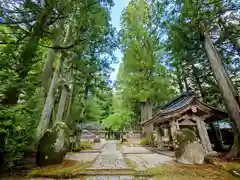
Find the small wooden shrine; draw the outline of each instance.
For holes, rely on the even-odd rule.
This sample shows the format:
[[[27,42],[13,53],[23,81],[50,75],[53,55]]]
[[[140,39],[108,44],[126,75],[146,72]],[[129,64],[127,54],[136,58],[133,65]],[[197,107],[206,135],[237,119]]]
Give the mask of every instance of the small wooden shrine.
[[[158,148],[162,148],[165,142],[169,143],[175,149],[174,139],[174,133],[183,128],[191,128],[199,137],[206,152],[211,152],[213,151],[212,147],[206,127],[206,123],[208,123],[228,117],[227,113],[223,111],[208,105],[204,103],[196,96],[190,92],[186,92],[171,101],[162,108],[150,119],[141,123],[144,130],[150,131],[154,128],[156,131],[156,137]]]

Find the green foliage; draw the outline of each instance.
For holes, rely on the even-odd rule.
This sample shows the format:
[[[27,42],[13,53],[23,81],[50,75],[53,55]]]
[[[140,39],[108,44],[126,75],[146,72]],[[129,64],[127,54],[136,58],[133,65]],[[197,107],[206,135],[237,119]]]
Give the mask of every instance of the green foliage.
[[[131,128],[139,128],[138,126],[140,118],[140,102],[152,101],[154,109],[166,103],[175,93],[175,91],[172,82],[172,78],[166,67],[162,62],[161,58],[163,51],[163,47],[159,39],[155,30],[155,26],[152,21],[151,5],[145,0],[139,0],[135,1],[131,1],[122,14],[121,23],[120,39],[123,56],[122,61],[119,68],[116,85],[116,96],[118,96],[117,101],[120,101],[121,107],[115,112],[124,112],[122,113],[113,114],[113,119],[119,119],[117,114],[127,114],[131,125]],[[122,122],[126,123],[123,117]],[[130,113],[125,113],[126,111]]]
[[[122,130],[129,128],[129,127],[131,123],[131,114],[132,114],[131,110],[126,107],[124,107],[123,101],[121,101],[117,95],[114,95],[112,99],[113,109],[113,113],[108,116],[107,118],[103,119],[103,124],[107,129],[111,129],[115,131]]]
[[[142,138],[140,142],[140,145],[145,146],[152,145],[153,144],[152,141],[147,138]]]
[[[82,150],[90,150],[91,149],[93,144],[90,142],[83,142],[79,145],[81,146],[75,147],[71,150],[74,152],[80,152]]]
[[[110,10],[113,5],[113,0],[102,0],[58,1],[54,0],[38,1],[33,0],[23,1],[6,0],[7,3],[0,3],[0,14],[2,26],[0,28],[0,104],[0,133],[4,135],[1,151],[5,154],[6,165],[12,166],[21,160],[25,152],[29,149],[33,150],[36,127],[42,114],[43,106],[46,100],[46,95],[42,88],[42,81],[45,60],[51,51],[57,55],[52,60],[48,79],[52,79],[58,61],[62,62],[57,86],[52,94],[54,103],[49,116],[50,120],[47,128],[51,128],[55,123],[62,90],[64,85],[68,90],[62,119],[73,132],[77,123],[88,121],[95,121],[102,122],[105,127],[114,131],[139,128],[140,110],[140,102],[149,101],[153,104],[153,110],[157,109],[163,105],[179,91],[191,89],[200,94],[204,101],[216,106],[223,107],[222,99],[211,70],[203,47],[199,25],[200,20],[204,22],[218,51],[223,58],[224,65],[232,79],[238,79],[240,66],[239,61],[240,52],[236,42],[240,36],[239,15],[239,1],[211,1],[207,2],[186,0],[182,1],[166,0],[160,1],[132,0],[123,12],[121,19],[120,42],[118,42],[115,30],[110,23]],[[119,69],[115,88],[113,90],[108,81],[111,70],[111,64],[116,61],[113,52],[119,43],[123,56]],[[63,43],[66,36],[66,27],[70,27],[70,37],[67,42]],[[54,43],[56,39],[60,41],[59,47]],[[238,81],[234,81],[237,88],[240,87]]]
[[[195,141],[198,141],[198,137],[197,136],[192,130],[185,128],[183,129],[181,129],[179,133],[178,131],[175,135],[176,140],[177,144],[177,146],[181,147],[180,148],[180,149],[184,149],[184,146]]]
[[[3,138],[3,141],[1,145],[0,151],[4,153],[4,162],[6,166],[11,167],[17,164],[21,163],[21,159],[24,157],[24,153],[29,151],[33,151],[34,149],[33,147],[34,139],[32,135],[33,134],[35,133],[37,118],[39,118],[40,117],[35,114],[36,112],[25,105],[19,105],[13,108],[1,108],[0,113],[0,117],[1,121],[0,124],[1,138]]]
[[[203,39],[200,28],[200,22],[204,22],[217,49],[223,60],[224,65],[228,72],[230,77],[234,78],[239,76],[238,70],[240,66],[239,61],[240,56],[239,51],[236,47],[237,35],[239,36],[239,2],[235,1],[212,1],[206,2],[183,0],[185,1],[171,1],[166,0],[162,1],[153,1],[152,6],[154,23],[158,32],[159,37],[165,37],[163,41],[165,57],[164,60],[171,68],[175,84],[178,85],[178,89],[182,92],[188,89],[190,89],[203,98],[204,101],[217,107],[224,108],[223,99],[215,80],[203,46]],[[238,83],[235,83],[236,87],[240,87]]]
[[[111,101],[108,96],[111,89],[108,82],[108,78],[111,71],[110,65],[115,59],[113,54],[116,44],[115,31],[109,22],[110,20],[110,9],[113,4],[112,0],[81,0],[77,2],[70,0],[62,1],[19,1],[7,0],[6,3],[0,3],[0,13],[2,25],[0,29],[0,37],[1,41],[0,50],[0,65],[0,101],[1,105],[0,114],[0,133],[5,134],[0,151],[4,153],[4,158],[8,167],[20,163],[26,150],[34,151],[36,129],[42,114],[44,104],[46,100],[46,95],[42,88],[44,73],[44,62],[50,54],[51,63],[48,77],[50,81],[45,84],[49,85],[56,68],[59,58],[63,58],[60,71],[60,77],[57,81],[57,86],[54,90],[54,102],[51,110],[50,121],[47,128],[51,129],[55,123],[62,90],[64,85],[68,90],[62,119],[67,123],[63,125],[74,131],[76,122],[91,121],[100,121],[108,116],[111,112]],[[68,42],[63,43],[66,36],[66,27],[70,27],[71,33]],[[53,43],[55,39],[59,40],[60,44]],[[52,57],[53,53],[48,52],[55,52],[56,57]],[[70,103],[70,96],[73,98]],[[59,32],[57,27],[61,27]]]

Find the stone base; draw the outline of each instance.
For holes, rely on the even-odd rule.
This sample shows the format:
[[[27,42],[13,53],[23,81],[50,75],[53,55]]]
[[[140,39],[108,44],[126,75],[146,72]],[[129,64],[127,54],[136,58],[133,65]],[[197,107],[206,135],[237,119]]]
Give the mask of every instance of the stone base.
[[[234,176],[240,178],[240,168],[238,169],[232,169],[228,171]]]
[[[69,142],[68,138],[65,139],[64,146],[60,151],[56,152],[55,149],[54,145],[56,141],[58,133],[56,130],[51,130],[53,131],[47,131],[41,139],[39,143],[36,156],[36,164],[39,166],[44,166],[58,164],[62,163],[63,160],[65,156],[68,151],[68,148]]]
[[[208,152],[205,154],[212,156],[218,155],[217,154],[217,152],[215,151],[210,151],[212,152]]]

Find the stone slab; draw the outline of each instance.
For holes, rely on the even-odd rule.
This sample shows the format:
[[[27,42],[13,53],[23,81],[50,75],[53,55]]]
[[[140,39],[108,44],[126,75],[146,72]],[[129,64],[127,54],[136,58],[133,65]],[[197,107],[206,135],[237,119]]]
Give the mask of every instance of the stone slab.
[[[131,146],[124,146],[121,148],[121,152],[124,154],[152,154],[153,152],[149,150],[144,147],[140,147],[139,145],[139,147],[135,146],[129,147]]]
[[[168,156],[174,158],[175,158],[175,152],[170,150],[166,148],[163,148],[159,149],[155,147],[148,147],[150,148],[146,148],[149,150],[155,153],[156,153]]]
[[[157,154],[153,153],[155,154],[126,154],[126,156],[125,157],[133,161],[136,165],[138,170],[145,170],[145,169],[154,167],[160,164],[169,162],[173,161],[173,158],[163,155]]]
[[[95,161],[90,169],[124,169],[128,168],[127,164],[126,164],[122,155],[121,152],[116,150],[116,145],[117,141],[109,141],[104,147],[102,150],[102,153],[97,157],[96,161]]]
[[[86,162],[95,160],[96,158],[99,154],[100,153],[69,153],[65,156],[65,160],[69,160],[78,161]]]
[[[84,180],[153,180],[153,178],[149,177],[141,177],[125,176],[90,176],[92,177],[88,177]]]
[[[92,147],[93,150],[99,150],[103,148],[106,143],[107,142],[102,141],[101,143],[94,143]],[[101,140],[100,139],[100,141],[101,141]]]

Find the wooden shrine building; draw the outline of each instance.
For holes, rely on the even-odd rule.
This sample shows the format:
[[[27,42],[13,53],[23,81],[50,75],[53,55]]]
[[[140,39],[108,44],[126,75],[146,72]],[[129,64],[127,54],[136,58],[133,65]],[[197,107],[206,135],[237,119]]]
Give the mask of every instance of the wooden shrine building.
[[[156,139],[158,147],[159,148],[163,147],[164,143],[169,143],[173,148],[175,147],[174,142],[174,133],[183,128],[191,128],[199,137],[206,152],[211,152],[213,151],[211,142],[210,141],[206,126],[206,123],[208,123],[222,119],[228,117],[227,113],[216,108],[210,106],[204,103],[196,96],[190,92],[186,92],[171,101],[162,108],[150,119],[141,123],[144,129],[149,131],[155,129],[156,131]],[[152,133],[151,131],[147,134]]]

